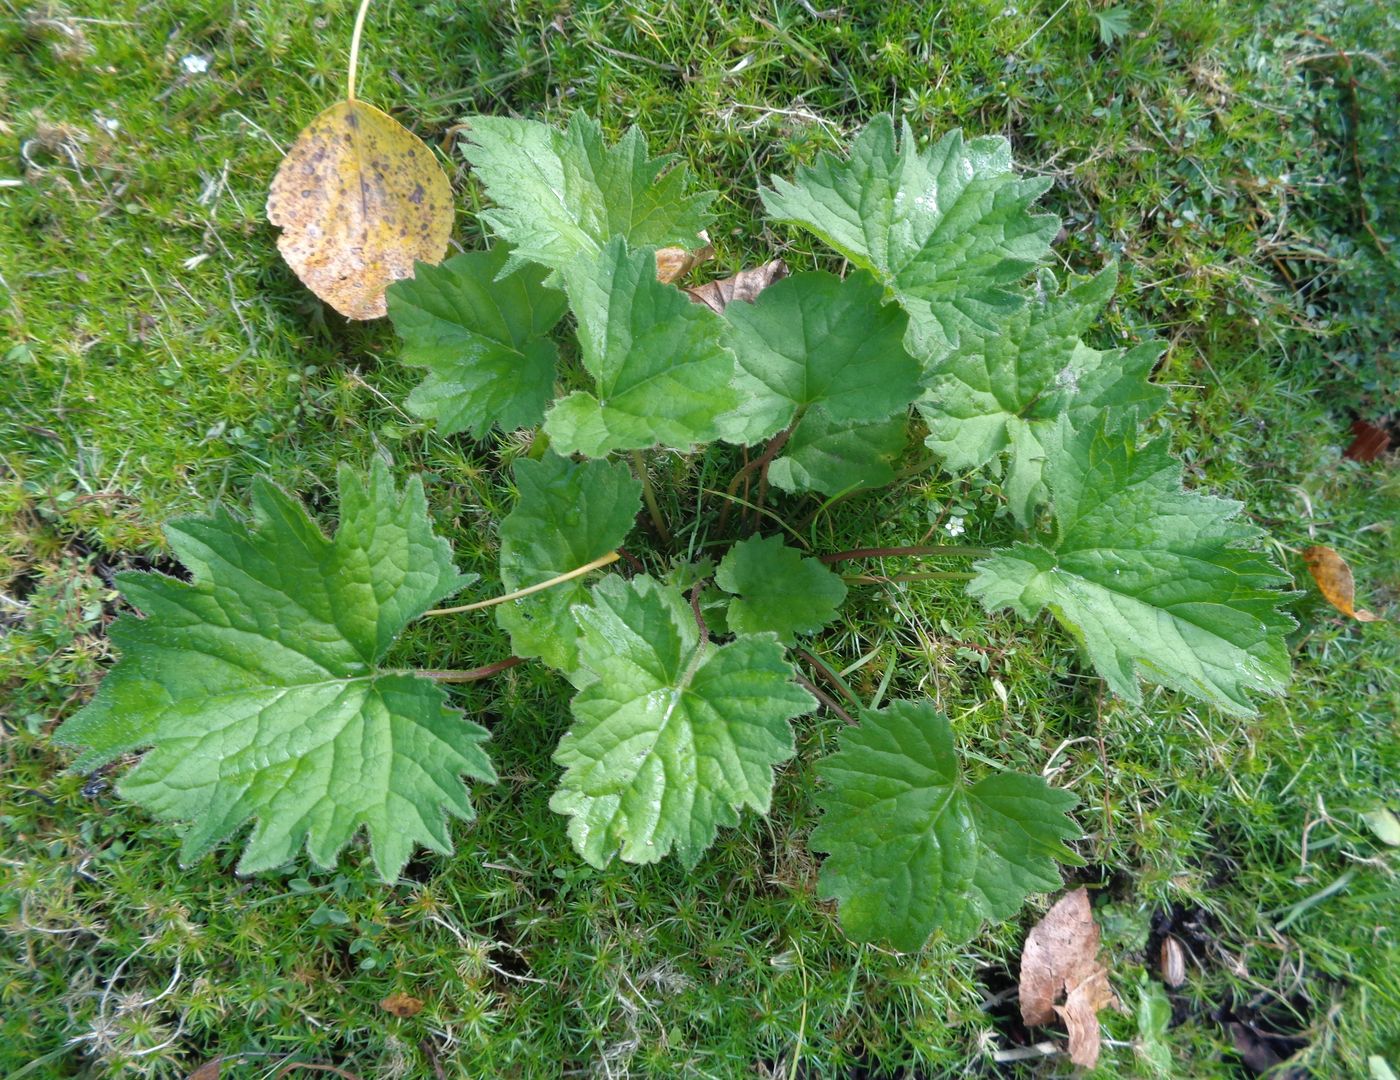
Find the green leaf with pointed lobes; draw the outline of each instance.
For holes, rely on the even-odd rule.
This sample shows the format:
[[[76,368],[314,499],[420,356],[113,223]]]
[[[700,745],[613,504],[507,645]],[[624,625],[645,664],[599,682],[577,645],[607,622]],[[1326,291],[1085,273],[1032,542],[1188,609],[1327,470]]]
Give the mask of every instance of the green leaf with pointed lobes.
[[[894,465],[908,443],[909,418],[901,413],[882,421],[833,420],[821,405],[809,411],[769,468],[768,479],[773,486],[788,492],[814,491],[831,496],[883,487],[893,482],[896,476]]]
[[[520,499],[500,524],[500,572],[503,588],[509,592],[540,583],[586,565],[623,545],[641,508],[641,485],[624,464],[599,460],[576,462],[548,453],[539,460],[517,459],[513,470]],[[575,579],[496,607],[498,625],[510,632],[512,652],[523,657],[537,657],[559,670],[570,671],[578,665],[578,630],[570,608],[589,599],[588,581]]]
[[[986,337],[968,334],[930,379],[928,391],[918,407],[930,430],[926,442],[952,471],[986,467],[1004,454],[1008,460],[1003,488],[1017,521],[1027,526],[1048,496],[1042,476],[1046,455],[1042,441],[1063,414],[1077,427],[1090,423],[1107,409],[1118,423],[1128,427],[1165,405],[1168,391],[1147,381],[1163,347],[1151,342],[1129,350],[1089,348],[1081,339],[1111,297],[1117,278],[1116,264],[1092,278],[1073,281],[1060,293],[1052,273],[1042,272],[1039,295],[1009,317],[998,335]]]
[[[792,645],[797,634],[815,633],[835,618],[848,590],[840,577],[814,558],[804,558],[801,553],[784,545],[779,536],[742,540],[728,552],[716,571],[715,582],[724,590],[735,595],[727,611],[727,626],[735,634],[775,633],[784,644]]]
[[[572,704],[574,722],[553,756],[566,770],[550,806],[570,817],[569,834],[581,856],[600,869],[617,856],[629,862],[653,863],[673,851],[690,867],[713,842],[719,827],[736,825],[742,808],[768,813],[775,765],[793,755],[793,737],[787,721],[812,709],[816,700],[793,682],[795,675],[774,635],[747,636],[721,646],[702,641],[691,609],[682,591],[641,575],[628,582],[612,576],[595,586],[591,604],[574,608],[581,631],[578,669],[571,677],[579,689]]]
[[[842,731],[838,750],[816,764],[825,786],[817,796],[824,813],[810,840],[812,849],[829,853],[818,878],[822,897],[839,900],[839,917],[844,931],[856,941],[886,941],[903,951],[916,951],[936,929],[956,943],[971,939],[987,920],[1005,920],[1020,907],[1028,893],[1058,890],[1062,882],[1055,861],[1079,865],[1082,861],[1065,843],[1080,834],[1067,815],[1077,800],[1035,776],[1001,772],[969,785],[962,776],[950,722],[930,703],[904,701],[861,714],[859,725]]]
[[[463,151],[496,207],[480,214],[498,236],[515,247],[513,266],[526,259],[558,271],[582,257],[595,259],[614,237],[622,238],[634,249],[671,246],[696,247],[698,235],[710,224],[713,193],[687,194],[690,176],[684,165],[668,169],[671,157],[649,158],[645,139],[635,126],[612,148],[606,146],[598,122],[576,112],[565,131],[531,120],[486,116],[470,117]]]
[[[470,252],[451,258],[439,266],[417,263],[415,276],[392,284],[387,291],[388,313],[404,343],[402,358],[406,364],[429,369],[428,377],[412,391],[405,406],[413,415],[436,421],[439,433],[446,435],[467,431],[479,439],[495,426],[505,430],[539,425],[553,394],[558,349],[548,335],[567,310],[563,293],[543,286],[544,270],[529,264],[505,273],[511,250],[503,243],[488,252]]]
[[[1240,716],[1256,712],[1249,693],[1280,693],[1291,678],[1285,634],[1296,624],[1277,607],[1292,595],[1279,590],[1288,580],[1267,556],[1252,550],[1265,536],[1257,527],[1238,521],[1239,503],[1183,490],[1181,467],[1162,438],[1137,448],[1133,431],[1122,432],[1107,414],[1092,426],[1077,432],[1063,415],[1043,441],[1047,452],[1044,474],[1056,531],[978,562],[968,589],[990,612],[1008,606],[1027,619],[1046,609],[1073,634],[1085,658],[1116,693],[1135,704],[1141,701],[1138,677],[1183,692]]]
[[[580,258],[567,266],[562,275],[577,321],[584,366],[595,382],[593,391],[576,391],[556,402],[544,421],[555,451],[601,458],[612,452],[661,446],[684,451],[722,435],[721,418],[738,404],[734,356],[725,343],[725,327],[719,316],[704,306],[691,303],[679,289],[657,282],[653,249],[630,252],[620,237],[609,243],[598,258]]]
[[[739,407],[725,421],[727,440],[750,445],[783,431],[796,420],[799,429],[808,410],[819,405],[824,415],[837,422],[877,422],[905,412],[922,391],[920,365],[902,345],[909,319],[897,305],[884,303],[884,289],[867,273],[858,270],[843,279],[821,271],[795,274],[767,287],[753,303],[735,302],[724,309],[738,366]]]
[[[254,823],[239,869],[247,874],[291,861],[304,845],[317,865],[332,866],[340,849],[364,827],[380,877],[393,881],[417,844],[444,853],[451,851],[447,815],[469,820],[475,815],[460,776],[495,781],[483,744],[488,733],[449,707],[443,690],[424,678],[378,667],[406,623],[471,581],[455,572],[448,543],[433,534],[420,481],[415,477],[398,493],[385,463],[377,461],[368,476],[340,469],[340,526],[329,541],[299,503],[261,480],[253,486],[253,520],[247,524],[224,511],[171,523],[166,530],[172,549],[194,578],[190,584],[156,573],[123,574],[123,594],[145,617],[122,616],[110,630],[122,657],[104,680],[94,701],[58,729],[58,742],[89,747],[74,768],[91,769],[133,750],[150,749],[119,785],[120,792],[160,818],[188,821],[182,857],[186,863]]]
[[[846,159],[824,154],[814,165],[800,168],[794,181],[775,179],[774,190],[759,191],[766,210],[775,220],[805,227],[858,266],[872,272],[910,314],[909,350],[933,365],[960,342],[963,332],[993,334],[1022,301],[1012,287],[1046,257],[1060,224],[1052,215],[1031,213],[1031,205],[1051,185],[1048,179],[1021,179],[1013,172],[1009,144],[1001,137],[965,138],[955,131],[921,151],[907,121],[898,140],[892,117],[881,114],[860,131]]]

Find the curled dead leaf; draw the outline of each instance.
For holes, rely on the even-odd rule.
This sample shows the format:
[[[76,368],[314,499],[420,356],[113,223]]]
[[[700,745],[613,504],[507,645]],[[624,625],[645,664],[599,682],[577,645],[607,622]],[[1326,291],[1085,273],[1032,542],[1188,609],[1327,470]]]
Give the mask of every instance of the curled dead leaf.
[[[702,232],[699,237],[704,243],[700,248],[688,249],[681,247],[669,247],[657,249],[655,255],[658,280],[664,284],[673,284],[701,263],[713,258],[715,253],[706,234]]]
[[[429,149],[417,137],[384,112],[357,100],[339,102],[319,114],[300,134],[274,175],[267,202],[268,221],[283,230],[277,244],[285,260],[309,289],[349,319],[381,318],[386,312],[385,291],[391,282],[412,276],[415,260],[437,264],[445,255],[454,220],[449,181]]]
[[[1310,572],[1324,598],[1341,613],[1360,622],[1381,621],[1379,616],[1365,609],[1358,610],[1354,606],[1355,588],[1352,570],[1344,559],[1332,548],[1322,545],[1315,545],[1304,549],[1303,556]]]
[[[1065,1024],[1068,1035],[1068,1053],[1073,1064],[1093,1069],[1097,1064],[1101,1047],[1100,1025],[1098,1018],[1099,1009],[1117,1005],[1117,1000],[1109,984],[1106,969],[1100,967],[1069,989],[1064,1005],[1055,1005],[1054,1010]]]
[[[1027,1027],[1045,1025],[1058,1013],[1069,1033],[1069,1055],[1075,1064],[1093,1068],[1100,1051],[1099,1009],[1117,1006],[1117,1000],[1109,984],[1107,970],[1098,960],[1100,930],[1092,915],[1087,890],[1082,887],[1063,896],[1028,934],[1021,958],[1019,995],[1022,1018]],[[1063,1005],[1056,1006],[1055,1002],[1062,992],[1066,997]]]
[[[402,992],[393,992],[379,1002],[379,1007],[399,1018],[410,1018],[422,1010],[424,1002],[417,998]]]
[[[743,269],[732,277],[685,289],[693,301],[705,304],[718,313],[722,313],[727,305],[736,300],[753,302],[765,288],[788,275],[788,268],[781,259],[774,259],[760,266]]]

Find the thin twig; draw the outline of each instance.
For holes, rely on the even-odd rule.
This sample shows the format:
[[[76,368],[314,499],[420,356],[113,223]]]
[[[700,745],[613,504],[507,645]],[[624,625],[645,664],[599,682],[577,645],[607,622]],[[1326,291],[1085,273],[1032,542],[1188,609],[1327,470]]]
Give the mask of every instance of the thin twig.
[[[709,642],[710,632],[700,607],[700,594],[704,579],[695,582],[690,593],[690,605],[700,633],[699,649],[704,649]]]
[[[581,576],[616,561],[620,557],[617,551],[612,551],[576,569],[547,580],[504,595],[473,603],[449,608],[433,609],[424,613],[425,617],[464,613],[479,610],[525,597]]]
[[[800,674],[795,674],[795,681],[801,686],[815,696],[820,703],[830,709],[850,725],[854,725],[858,722],[834,699],[810,681]]]
[[[726,524],[729,507],[734,499],[740,483],[756,471],[760,471],[760,492],[766,487],[766,468],[782,449],[791,436],[800,417],[800,414],[786,429],[774,436],[760,456],[748,462],[734,475],[725,493],[728,499],[721,510],[720,529]],[[761,512],[763,499],[760,493],[757,507]]]
[[[884,584],[933,580],[969,580],[975,577],[975,573],[969,572],[942,571],[938,572],[925,572],[890,575],[874,575],[856,574],[842,575],[842,580],[850,584]]]
[[[845,684],[843,680],[822,661],[807,649],[803,648],[797,648],[796,653],[805,660],[858,709],[863,708],[863,703]]]

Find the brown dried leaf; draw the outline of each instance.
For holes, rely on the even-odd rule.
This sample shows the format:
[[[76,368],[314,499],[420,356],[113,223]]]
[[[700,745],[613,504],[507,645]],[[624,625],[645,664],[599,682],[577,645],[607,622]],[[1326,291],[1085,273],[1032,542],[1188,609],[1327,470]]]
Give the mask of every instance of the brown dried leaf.
[[[1106,969],[1100,966],[1083,980],[1069,989],[1065,1004],[1053,1008],[1065,1023],[1068,1034],[1068,1051],[1072,1063],[1089,1068],[1096,1067],[1101,1047],[1098,1014],[1100,1009],[1117,1005],[1117,1000],[1109,984]]]
[[[409,1018],[421,1011],[424,1005],[424,1001],[402,992],[393,992],[379,1002],[379,1006],[386,1011],[399,1018]]]
[[[664,284],[673,284],[701,263],[713,258],[715,253],[705,233],[701,232],[700,238],[706,242],[700,247],[692,250],[680,247],[669,247],[657,249],[655,255],[657,267],[657,279]]]
[[[788,268],[781,259],[774,259],[760,266],[741,270],[738,274],[726,279],[708,282],[702,285],[685,289],[693,301],[704,304],[721,314],[729,303],[737,300],[751,302],[768,286],[788,275]]]
[[[1367,462],[1375,460],[1382,456],[1390,446],[1391,436],[1387,431],[1363,419],[1356,419],[1350,427],[1355,438],[1342,455],[1346,458],[1362,462]]]
[[[1367,610],[1358,610],[1354,608],[1355,590],[1353,574],[1348,564],[1334,549],[1320,544],[1305,548],[1303,555],[1309,570],[1320,591],[1332,606],[1345,615],[1361,622],[1381,621],[1379,616]]]
[[[386,314],[385,290],[393,281],[412,276],[415,260],[437,264],[445,255],[454,218],[449,181],[429,149],[414,135],[384,112],[357,100],[337,103],[320,114],[301,132],[274,176],[267,203],[268,221],[284,229],[277,244],[285,260],[311,290],[347,318],[365,320]]]
[[[1106,969],[1098,960],[1100,931],[1092,915],[1087,890],[1082,887],[1063,896],[1028,934],[1022,955],[1019,994],[1023,1022],[1028,1026],[1045,1025],[1058,1013],[1068,1027],[1070,1059],[1077,1064],[1092,1066],[1097,1060],[1099,1052],[1098,1010],[1118,1004],[1109,984]],[[1063,992],[1066,998],[1064,1006],[1053,1004]]]
[[[202,1064],[187,1075],[186,1080],[219,1080],[221,1073],[221,1065],[224,1058],[216,1058]]]

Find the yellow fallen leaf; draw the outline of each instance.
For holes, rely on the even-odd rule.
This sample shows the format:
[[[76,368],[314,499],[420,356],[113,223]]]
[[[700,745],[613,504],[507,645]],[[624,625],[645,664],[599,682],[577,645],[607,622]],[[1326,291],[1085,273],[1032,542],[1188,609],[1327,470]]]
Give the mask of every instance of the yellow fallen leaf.
[[[337,103],[321,113],[302,131],[277,170],[267,200],[268,221],[284,230],[278,240],[279,251],[301,280],[318,296],[348,318],[362,320],[381,317],[386,313],[385,290],[391,282],[412,276],[415,260],[438,264],[445,255],[454,218],[449,181],[430,150],[417,137],[381,110],[354,99]]]
[[[1379,616],[1365,609],[1358,610],[1354,608],[1355,590],[1353,574],[1347,562],[1332,548],[1320,544],[1305,548],[1303,555],[1309,570],[1320,591],[1332,606],[1345,615],[1361,622],[1381,621]]]

